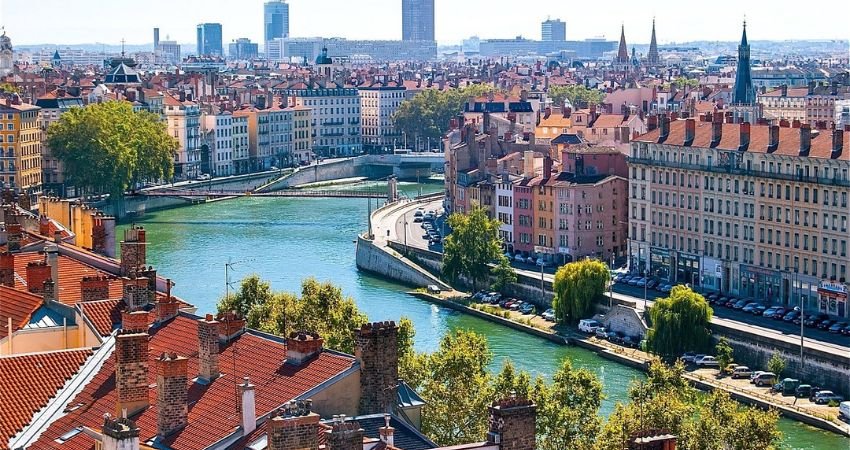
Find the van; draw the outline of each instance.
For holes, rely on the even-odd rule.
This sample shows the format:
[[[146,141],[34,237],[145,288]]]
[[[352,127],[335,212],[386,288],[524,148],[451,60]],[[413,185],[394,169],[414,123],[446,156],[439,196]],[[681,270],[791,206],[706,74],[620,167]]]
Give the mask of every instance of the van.
[[[839,404],[839,418],[843,418],[843,420],[848,421],[850,421],[850,401],[844,401]]]
[[[772,386],[777,383],[777,378],[775,374],[771,372],[763,372],[759,374],[752,380],[755,385],[759,387],[766,386]]]
[[[585,333],[595,333],[596,329],[601,327],[602,325],[601,323],[595,320],[591,319],[581,319],[578,326],[579,330]]]

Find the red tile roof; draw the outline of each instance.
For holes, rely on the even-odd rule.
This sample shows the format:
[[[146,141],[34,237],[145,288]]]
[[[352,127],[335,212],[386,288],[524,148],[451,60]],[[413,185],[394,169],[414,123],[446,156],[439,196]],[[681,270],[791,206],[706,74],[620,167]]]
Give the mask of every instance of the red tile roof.
[[[198,372],[198,326],[195,318],[181,315],[157,329],[151,329],[149,360],[149,379],[152,386],[156,381],[156,358],[165,351],[188,357],[188,399],[189,405],[188,426],[165,439],[164,444],[175,449],[198,449],[205,448],[233,432],[239,425],[240,418],[234,398],[234,385],[248,375],[256,388],[256,410],[258,416],[266,414],[350,368],[354,362],[354,357],[326,351],[300,367],[284,364],[286,349],[284,342],[259,334],[245,333],[221,349],[220,362],[223,375],[208,385],[197,384],[192,380]],[[116,400],[114,373],[115,369],[114,358],[110,357],[95,377],[71,403],[84,405],[53,423],[40,437],[33,449],[89,450],[94,446],[91,438],[81,433],[61,445],[53,441],[76,426],[87,426],[99,430],[105,413],[115,414]],[[157,431],[157,418],[156,387],[149,390],[150,407],[131,417],[141,429],[140,441],[144,442],[154,437]]]
[[[59,279],[57,295],[60,302],[69,305],[73,305],[81,300],[81,289],[80,282],[83,277],[90,276],[103,276],[108,274],[64,255],[59,255],[58,259],[59,265]],[[15,270],[17,277],[15,289],[26,290],[26,269],[28,262],[43,261],[45,256],[39,253],[32,252],[15,254]],[[122,298],[122,283],[120,279],[110,280],[109,298]]]
[[[12,437],[22,430],[32,419],[35,413],[42,409],[77,371],[92,353],[91,349],[80,349],[78,350],[58,351],[43,353],[0,357],[0,397],[2,404],[0,411],[0,450],[6,450]]]
[[[0,286],[0,339],[5,338],[8,334],[7,324],[11,317],[13,328],[13,332],[22,328],[28,323],[33,312],[39,308],[43,302],[43,296],[18,290],[5,286]]]
[[[113,299],[109,300],[104,300],[80,303],[83,312],[101,336],[109,335],[113,330],[113,325],[121,322],[121,314],[124,304],[121,299]]]

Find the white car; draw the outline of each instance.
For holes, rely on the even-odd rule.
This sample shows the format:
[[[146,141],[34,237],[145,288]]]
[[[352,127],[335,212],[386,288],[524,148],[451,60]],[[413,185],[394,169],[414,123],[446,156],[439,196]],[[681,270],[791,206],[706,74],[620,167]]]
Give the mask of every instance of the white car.
[[[596,332],[597,329],[602,327],[601,323],[595,320],[591,319],[584,319],[579,322],[578,329],[582,332],[591,334]]]
[[[719,363],[714,356],[705,356],[697,360],[695,360],[695,364],[700,367],[719,367]]]
[[[525,262],[525,258],[522,255],[518,254],[514,256],[514,261],[518,262],[523,263]]]
[[[544,320],[555,322],[555,314],[554,310],[550,308],[551,309],[547,309],[541,316],[543,317]]]

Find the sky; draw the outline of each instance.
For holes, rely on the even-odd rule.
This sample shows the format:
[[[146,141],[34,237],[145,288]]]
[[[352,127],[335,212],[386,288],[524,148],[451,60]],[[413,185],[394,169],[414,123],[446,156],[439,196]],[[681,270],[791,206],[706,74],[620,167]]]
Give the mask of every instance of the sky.
[[[619,40],[620,24],[625,26],[627,42],[636,44],[649,43],[652,17],[656,18],[659,43],[682,42],[698,40],[733,41],[740,39],[742,21],[747,18],[749,39],[755,40],[847,39],[850,32],[846,19],[850,16],[850,2],[843,0],[824,0],[811,12],[804,12],[804,4],[789,0],[713,0],[703,1],[659,0],[642,1],[628,0],[578,1],[560,0],[435,0],[437,40],[442,44],[454,44],[474,34],[483,38],[512,38],[520,35],[534,39],[540,39],[540,22],[548,18],[559,18],[567,23],[567,40],[604,36],[611,40]],[[152,43],[152,27],[159,26],[163,40],[167,35],[181,43],[194,43],[195,25],[204,22],[222,22],[225,43],[245,36],[256,42],[262,42],[262,0],[0,0],[0,22],[15,45],[46,43],[66,44],[95,43],[119,44],[122,38],[129,44]],[[352,39],[401,39],[401,0],[287,0],[290,5],[290,30],[293,37],[336,36]]]

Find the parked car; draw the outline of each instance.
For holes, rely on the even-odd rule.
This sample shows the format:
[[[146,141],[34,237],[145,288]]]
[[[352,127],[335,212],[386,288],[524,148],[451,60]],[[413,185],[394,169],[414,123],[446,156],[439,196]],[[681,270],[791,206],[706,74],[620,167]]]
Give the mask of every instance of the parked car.
[[[831,319],[827,319],[820,322],[817,327],[819,329],[826,330],[830,328],[835,322],[835,321]]]
[[[734,371],[734,369],[738,367],[740,365],[735,363],[730,363],[723,369],[722,373],[727,375],[731,375]]]
[[[198,182],[199,181],[203,181],[210,180],[211,178],[210,174],[201,174],[196,178]]]
[[[848,326],[848,322],[837,322],[830,326],[828,330],[831,333],[841,333],[842,330]]]
[[[731,376],[733,379],[744,378],[748,378],[752,374],[752,370],[747,366],[738,366],[733,369]]]
[[[850,401],[842,401],[839,405],[839,418],[840,418],[846,421],[850,421]]]
[[[594,333],[597,338],[603,339],[607,338],[608,332],[605,328],[606,327],[598,327],[595,331]]]
[[[514,257],[514,261],[517,262],[523,263],[525,262],[525,258],[520,254],[516,254]]]
[[[646,287],[649,289],[653,289],[659,284],[658,280],[654,279],[650,279],[646,284]]]
[[[779,307],[773,306],[768,308],[762,314],[764,317],[771,318],[775,312],[779,309]]]
[[[695,364],[699,367],[719,367],[719,363],[714,356],[705,356],[696,361],[695,359]]]
[[[555,319],[555,314],[554,310],[550,308],[543,312],[543,314],[541,315],[543,319],[552,322],[554,322],[556,318]]]
[[[630,279],[627,284],[631,286],[637,286],[638,282],[644,278],[637,276]]]
[[[765,371],[754,371],[750,376],[750,382],[751,384],[754,383],[756,377],[757,377],[763,373],[765,373]]]
[[[728,308],[734,308],[735,305],[738,301],[738,299],[734,297],[728,297],[726,301],[725,306]]]
[[[670,293],[672,290],[673,286],[670,284],[665,284],[662,289],[662,292],[665,293]]]
[[[772,389],[775,393],[776,392],[782,393],[782,395],[795,395],[796,389],[800,384],[800,380],[791,378],[786,378],[776,383],[775,383]]]
[[[824,313],[817,313],[808,315],[804,321],[804,325],[807,327],[816,327],[822,321],[828,319],[828,315]]]
[[[840,331],[841,334],[846,336],[850,336],[850,325],[849,325]]]
[[[767,308],[766,306],[762,305],[757,305],[753,307],[752,312],[753,315],[759,316],[763,315]]]
[[[628,336],[628,335],[623,337],[623,345],[630,348],[639,348],[641,339],[640,336]]]
[[[692,352],[685,352],[680,358],[680,360],[686,363],[692,363],[694,360],[695,355],[696,357],[696,353]]]
[[[842,397],[829,390],[821,390],[815,394],[813,402],[817,404],[828,404],[833,401],[839,403],[843,401]]]
[[[607,339],[611,342],[615,344],[622,344],[623,342],[624,335],[621,333],[613,331],[609,331],[611,332],[608,332]]]
[[[745,300],[741,299],[743,300],[739,300],[733,305],[733,309],[740,310],[742,310],[744,306],[745,306],[749,303],[748,300]]]
[[[753,384],[759,387],[766,386],[772,386],[777,383],[777,378],[775,374],[771,372],[762,372],[753,379]]]
[[[523,306],[524,302],[520,300],[515,300],[517,301],[512,302],[508,308],[511,310],[515,311],[519,311],[522,306]]]
[[[604,326],[598,321],[591,319],[584,319],[580,321],[578,327],[579,330],[585,333],[594,333],[599,328]]]
[[[708,302],[711,303],[715,303],[719,298],[720,297],[718,293],[710,293],[705,297]]]
[[[519,309],[519,311],[523,314],[533,314],[535,309],[533,304],[527,303],[523,303]]]
[[[541,257],[536,260],[536,265],[539,267],[548,267],[552,264],[550,263]]]
[[[795,390],[795,396],[798,398],[806,398],[812,396],[812,386],[808,384],[800,384]]]
[[[472,297],[472,299],[478,301],[482,301],[483,299],[483,297],[487,295],[487,292],[482,290],[475,293]]]
[[[787,315],[788,309],[783,307],[778,307],[777,309],[771,317],[772,319],[779,320],[783,318],[786,313]]]
[[[800,315],[799,311],[791,311],[786,314],[785,315],[782,320],[786,322],[791,322]]]

